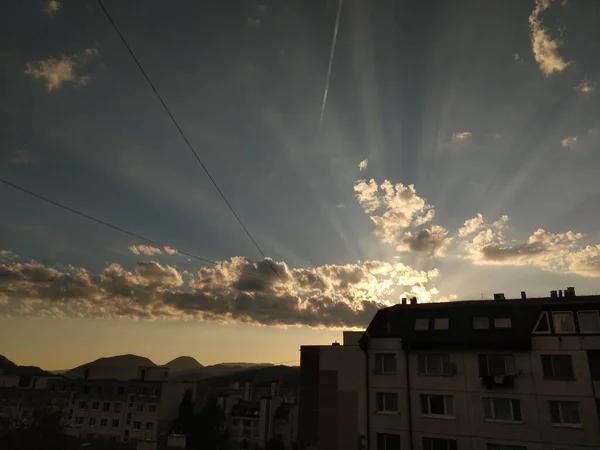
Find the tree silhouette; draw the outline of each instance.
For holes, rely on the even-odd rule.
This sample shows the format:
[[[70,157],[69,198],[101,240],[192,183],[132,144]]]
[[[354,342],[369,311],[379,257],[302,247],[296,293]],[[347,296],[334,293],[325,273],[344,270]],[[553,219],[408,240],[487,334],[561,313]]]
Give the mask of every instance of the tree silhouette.
[[[35,410],[29,420],[18,424],[5,423],[0,425],[0,448],[3,450],[63,450],[66,446],[66,437],[64,433],[62,422],[62,417],[60,413],[37,410]]]

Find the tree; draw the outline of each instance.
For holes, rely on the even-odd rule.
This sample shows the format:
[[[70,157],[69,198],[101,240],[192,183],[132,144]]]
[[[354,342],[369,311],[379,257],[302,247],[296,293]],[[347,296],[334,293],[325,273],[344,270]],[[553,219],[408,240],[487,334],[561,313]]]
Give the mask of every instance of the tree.
[[[227,437],[225,429],[225,416],[223,411],[219,405],[216,398],[208,398],[199,414],[194,414],[194,406],[193,395],[191,391],[186,391],[179,406],[179,414],[173,425],[172,431],[176,433],[181,433],[186,435],[186,447],[191,449],[212,450],[225,450],[227,446]]]
[[[0,447],[4,450],[63,450],[66,446],[66,437],[64,433],[62,422],[62,417],[60,413],[50,412],[43,410],[35,410],[28,421],[17,424],[6,423],[0,426]]]
[[[285,450],[285,446],[281,436],[279,435],[275,435],[275,436],[271,438],[267,444],[266,449],[267,450]]]

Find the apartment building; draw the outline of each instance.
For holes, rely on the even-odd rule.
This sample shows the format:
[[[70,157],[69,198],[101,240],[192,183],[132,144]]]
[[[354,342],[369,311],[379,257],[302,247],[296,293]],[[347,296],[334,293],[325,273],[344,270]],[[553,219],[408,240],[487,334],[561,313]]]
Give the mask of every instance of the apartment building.
[[[169,432],[172,424],[178,414],[178,407],[186,391],[191,391],[195,396],[196,384],[168,381],[168,367],[139,367],[127,376],[134,376],[129,379],[119,379],[120,371],[111,372],[110,368],[91,366],[83,368],[80,379],[70,379],[63,377],[19,377],[19,381],[0,379],[0,417],[12,421],[20,421],[27,420],[33,412],[42,408],[63,413],[65,420],[65,431],[68,435],[85,439],[118,442],[155,441]]]
[[[366,384],[367,379],[365,354],[358,345],[364,332],[343,332],[343,345],[336,343],[325,346],[301,346],[301,364],[298,421],[298,449],[341,450],[357,449],[366,446],[368,411],[367,405]]]
[[[527,299],[524,291],[518,299],[506,300],[504,294],[496,294],[494,300],[417,304],[416,299],[378,311],[361,340],[361,346],[367,356],[366,366],[368,445],[371,450],[600,450],[600,296],[576,296],[573,287],[564,292],[554,290],[548,298]],[[316,446],[321,450],[338,448],[320,435]],[[317,388],[302,385],[301,406],[305,395],[314,397]],[[335,430],[337,422],[330,418],[329,425]],[[301,410],[300,434],[304,433]]]

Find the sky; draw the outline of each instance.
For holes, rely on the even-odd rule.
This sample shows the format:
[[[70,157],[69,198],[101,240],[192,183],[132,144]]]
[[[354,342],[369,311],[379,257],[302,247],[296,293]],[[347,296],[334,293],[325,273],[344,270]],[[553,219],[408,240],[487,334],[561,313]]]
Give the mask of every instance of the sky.
[[[339,15],[337,0],[251,0],[159,2],[102,0],[195,151],[266,257],[254,246],[186,144],[97,3],[91,0],[9,1],[0,4],[0,80],[0,178],[150,240],[146,242],[71,213],[0,182],[0,353],[17,363],[62,370],[107,355],[138,353],[160,364],[186,354],[205,364],[234,361],[298,364],[300,345],[328,344],[341,338],[341,330],[365,328],[377,310],[416,295],[420,302],[491,298],[498,291],[513,299],[524,289],[529,297],[547,296],[549,291],[574,286],[579,295],[600,292],[600,180],[600,6],[597,2],[546,0],[450,1],[344,0]]]

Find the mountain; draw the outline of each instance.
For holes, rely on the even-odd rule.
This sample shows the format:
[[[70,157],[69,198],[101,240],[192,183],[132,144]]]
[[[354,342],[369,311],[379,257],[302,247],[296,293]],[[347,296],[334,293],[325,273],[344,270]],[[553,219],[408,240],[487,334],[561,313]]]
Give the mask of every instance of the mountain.
[[[275,380],[280,380],[289,386],[295,386],[299,384],[300,368],[297,366],[293,367],[280,365],[276,366],[271,365],[266,367],[262,367],[252,368],[225,375],[222,375],[205,379],[204,382],[213,386],[226,386],[230,383],[238,381],[242,381],[251,380],[260,383],[268,383]]]
[[[272,366],[272,364],[262,363],[222,363],[213,365],[206,366],[196,369],[177,372],[170,378],[177,381],[196,381],[219,376],[224,376],[237,373],[242,372],[250,368]]]
[[[180,356],[165,364],[166,366],[170,368],[170,374],[174,374],[178,373],[185,372],[202,369],[204,366],[192,357],[188,356]]]
[[[2,369],[5,375],[35,376],[36,375],[50,375],[50,373],[45,371],[39,367],[35,366],[20,366],[11,361],[7,358],[1,355],[0,356],[0,369]]]
[[[136,377],[138,366],[156,366],[156,364],[149,359],[138,355],[127,354],[125,355],[119,355],[111,357],[104,357],[71,369],[64,373],[64,376],[71,378],[82,378],[84,373],[83,369],[85,366],[108,367],[112,367],[116,369],[116,377],[119,379],[130,379]]]

